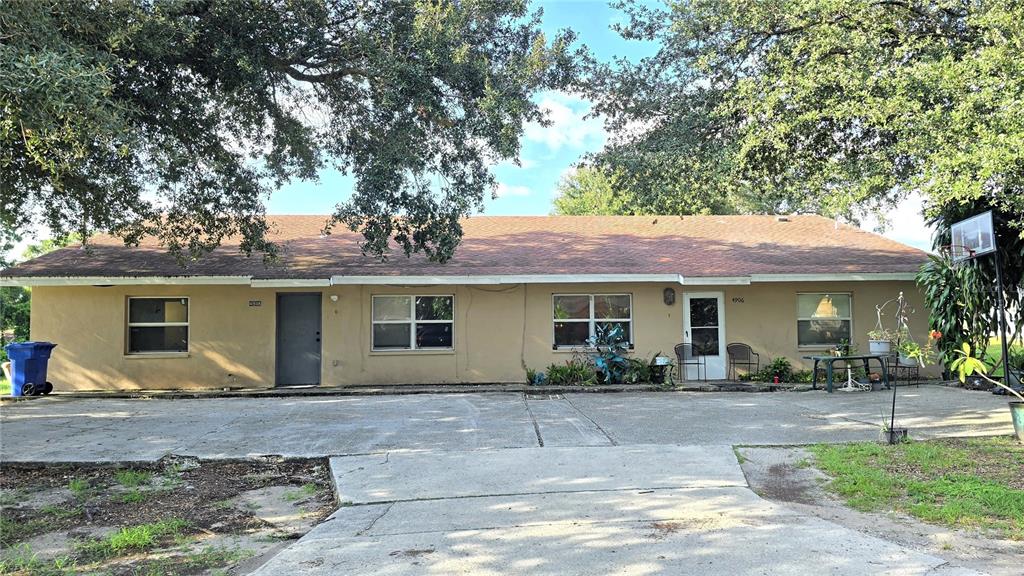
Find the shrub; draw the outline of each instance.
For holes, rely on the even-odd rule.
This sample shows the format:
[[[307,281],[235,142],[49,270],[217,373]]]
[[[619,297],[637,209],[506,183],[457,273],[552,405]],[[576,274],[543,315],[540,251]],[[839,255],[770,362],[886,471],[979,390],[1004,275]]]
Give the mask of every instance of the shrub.
[[[598,380],[597,372],[592,364],[581,354],[575,353],[572,358],[564,364],[553,364],[548,367],[547,372],[546,382],[551,385],[557,386],[562,385],[581,385],[585,386],[597,384]]]

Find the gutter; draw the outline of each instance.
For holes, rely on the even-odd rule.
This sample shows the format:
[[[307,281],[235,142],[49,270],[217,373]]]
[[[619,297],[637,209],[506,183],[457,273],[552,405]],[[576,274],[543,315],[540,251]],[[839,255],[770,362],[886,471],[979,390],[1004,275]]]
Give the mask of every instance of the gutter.
[[[754,274],[747,276],[686,277],[680,274],[588,274],[524,275],[474,275],[442,276],[416,275],[394,276],[350,276],[336,275],[329,278],[311,279],[260,279],[249,276],[183,276],[115,277],[84,276],[72,277],[0,277],[0,286],[95,286],[100,287],[126,285],[245,285],[255,288],[323,287],[349,285],[495,285],[522,284],[667,283],[689,286],[723,286],[748,285],[756,283],[807,282],[915,281],[916,273],[901,273],[776,274]]]

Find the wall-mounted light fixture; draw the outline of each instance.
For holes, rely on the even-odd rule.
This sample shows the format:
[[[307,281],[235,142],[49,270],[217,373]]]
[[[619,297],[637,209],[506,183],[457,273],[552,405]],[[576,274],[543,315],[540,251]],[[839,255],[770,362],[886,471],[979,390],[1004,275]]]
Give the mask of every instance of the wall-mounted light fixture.
[[[333,302],[337,302],[339,298],[337,295],[333,294],[331,295],[330,296],[330,300]]]
[[[665,304],[670,306],[674,305],[676,298],[676,294],[674,289],[670,287],[666,287],[663,291],[663,300]]]

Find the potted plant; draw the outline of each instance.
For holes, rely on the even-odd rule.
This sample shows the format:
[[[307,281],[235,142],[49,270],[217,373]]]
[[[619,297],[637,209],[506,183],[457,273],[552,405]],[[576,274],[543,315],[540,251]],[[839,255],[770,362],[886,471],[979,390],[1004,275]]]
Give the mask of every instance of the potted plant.
[[[890,427],[888,422],[885,422],[884,418],[879,434],[879,442],[892,445],[898,444],[909,440],[909,431],[907,427],[897,426]]]
[[[888,355],[891,351],[892,341],[896,339],[896,334],[892,331],[888,329],[876,326],[876,328],[868,332],[869,350],[870,354],[877,354]]]
[[[900,365],[905,366],[926,366],[933,358],[932,344],[931,340],[923,347],[919,344],[909,339],[899,343],[898,350],[898,360]]]
[[[988,365],[982,360],[971,355],[971,344],[964,342],[960,350],[955,350],[957,356],[950,365],[950,370],[957,373],[962,384],[968,377],[976,374],[993,385],[1001,387],[1014,396],[1017,400],[1010,400],[1009,405],[1015,436],[1019,442],[1024,442],[1024,397],[1009,385],[994,380],[988,376]]]

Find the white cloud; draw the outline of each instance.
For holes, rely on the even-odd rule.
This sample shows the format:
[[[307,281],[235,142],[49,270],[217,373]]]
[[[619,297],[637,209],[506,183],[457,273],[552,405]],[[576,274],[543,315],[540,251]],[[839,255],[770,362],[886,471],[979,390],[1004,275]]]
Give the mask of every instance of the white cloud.
[[[874,231],[881,229],[882,235],[893,240],[930,252],[932,248],[931,240],[933,228],[926,224],[923,214],[923,199],[918,193],[912,193],[899,204],[890,210],[885,216],[887,223],[880,222],[878,218],[870,214],[861,220],[861,228]]]
[[[499,198],[506,197],[524,197],[530,195],[530,188],[523,186],[511,186],[503,183],[499,183],[495,191],[495,196]]]
[[[525,126],[524,132],[526,140],[544,144],[550,151],[558,151],[565,147],[576,149],[603,146],[606,136],[601,117],[585,118],[590,109],[590,104],[582,98],[569,93],[558,91],[543,92],[538,104],[551,122],[550,126],[544,127],[537,123],[530,123]]]

